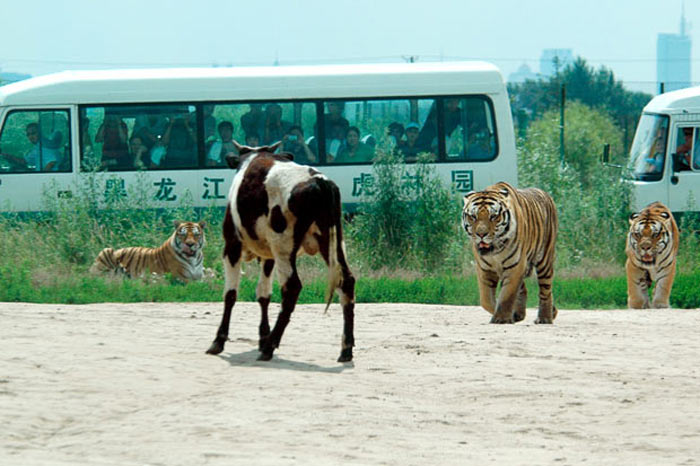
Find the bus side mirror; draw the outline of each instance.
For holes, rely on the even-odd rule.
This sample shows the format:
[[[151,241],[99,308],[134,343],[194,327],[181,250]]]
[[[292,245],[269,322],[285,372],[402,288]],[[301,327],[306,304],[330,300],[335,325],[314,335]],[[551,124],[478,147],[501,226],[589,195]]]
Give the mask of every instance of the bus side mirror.
[[[610,161],[610,144],[605,144],[603,148],[603,152],[601,158],[601,162],[603,166],[611,167],[616,168],[623,168],[622,165],[615,164],[611,164]]]

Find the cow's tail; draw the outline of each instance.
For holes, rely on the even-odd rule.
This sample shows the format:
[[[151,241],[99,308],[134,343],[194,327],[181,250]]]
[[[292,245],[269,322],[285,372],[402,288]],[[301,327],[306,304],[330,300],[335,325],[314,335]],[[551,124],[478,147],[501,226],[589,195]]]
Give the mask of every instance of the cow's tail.
[[[328,285],[325,298],[326,302],[326,307],[323,313],[327,313],[329,307],[334,297],[334,292],[342,283],[342,270],[338,258],[338,250],[340,246],[338,238],[338,231],[339,225],[334,225],[329,228],[328,268],[329,267]]]

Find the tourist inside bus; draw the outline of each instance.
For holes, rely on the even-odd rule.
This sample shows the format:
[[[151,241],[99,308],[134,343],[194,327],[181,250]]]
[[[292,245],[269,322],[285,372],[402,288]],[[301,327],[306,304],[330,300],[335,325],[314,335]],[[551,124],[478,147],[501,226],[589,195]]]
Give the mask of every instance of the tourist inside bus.
[[[252,133],[250,134],[246,133],[245,138],[245,145],[254,148],[260,147],[260,138],[258,134],[256,133]]]
[[[692,162],[691,158],[693,146],[693,127],[684,127],[680,129],[683,136],[678,138],[679,144],[676,149],[675,153],[679,155],[677,157],[678,165],[674,168],[678,171],[690,170]]]
[[[266,112],[265,127],[263,137],[263,144],[270,145],[282,140],[282,139],[292,125],[290,122],[282,120],[282,107],[278,104],[270,104],[266,106],[265,114]]]
[[[404,144],[399,147],[399,151],[406,162],[415,162],[419,153],[427,150],[418,144],[419,126],[416,122],[411,122],[405,126],[406,140]]]
[[[266,114],[263,111],[263,104],[249,104],[249,111],[241,116],[240,120],[241,126],[246,135],[252,135],[254,134],[259,136],[264,135]]]
[[[1,153],[2,157],[9,161],[22,171],[57,171],[59,162],[61,158],[59,149],[62,138],[62,134],[56,130],[49,138],[41,138],[39,125],[35,122],[31,122],[25,127],[26,136],[32,147],[22,157],[6,153]]]
[[[360,130],[356,127],[353,126],[348,128],[346,139],[346,145],[341,149],[339,154],[335,159],[335,163],[370,162],[374,154],[373,150],[366,144],[360,141]]]
[[[102,167],[107,169],[114,168],[121,168],[130,166],[128,142],[128,129],[126,124],[119,116],[112,114],[106,114],[103,122],[96,133],[95,142],[102,143]]]
[[[188,119],[181,116],[174,116],[171,121],[162,138],[163,143],[166,148],[165,159],[161,164],[168,168],[192,166],[196,165],[195,156],[195,134],[189,124]]]
[[[230,154],[234,156],[238,154],[233,142],[233,137],[234,127],[232,123],[228,121],[221,121],[218,125],[218,130],[220,137],[220,139],[213,143],[207,155],[206,164],[208,166],[223,166],[226,162],[226,156]]]
[[[305,141],[302,127],[295,125],[290,127],[283,139],[283,151],[290,153],[294,156],[294,161],[301,164],[311,164],[317,162],[317,158]]]
[[[132,166],[139,169],[148,168],[152,168],[152,165],[148,149],[143,142],[142,138],[137,135],[131,137],[129,144],[130,156],[132,162]]]
[[[387,148],[390,150],[398,150],[404,143],[405,145],[405,140],[403,139],[405,130],[403,124],[395,121],[388,125],[387,130],[387,135],[388,139]]]

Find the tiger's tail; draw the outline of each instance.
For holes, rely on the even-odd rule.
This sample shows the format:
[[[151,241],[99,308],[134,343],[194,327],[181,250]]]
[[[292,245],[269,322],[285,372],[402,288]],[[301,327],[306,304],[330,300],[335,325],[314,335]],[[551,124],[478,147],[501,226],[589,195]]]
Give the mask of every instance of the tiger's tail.
[[[108,273],[112,273],[115,275],[120,275],[125,273],[125,270],[116,257],[114,248],[104,248],[98,255],[90,269],[89,272],[93,274]]]

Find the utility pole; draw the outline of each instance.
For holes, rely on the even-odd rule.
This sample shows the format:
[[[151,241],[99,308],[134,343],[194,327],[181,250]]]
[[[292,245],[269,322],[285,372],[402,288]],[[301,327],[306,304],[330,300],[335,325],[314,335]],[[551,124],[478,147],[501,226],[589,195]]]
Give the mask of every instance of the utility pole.
[[[561,86],[560,112],[560,160],[562,167],[564,166],[565,154],[564,140],[565,132],[565,110],[566,92],[566,88],[564,83],[562,83]]]

